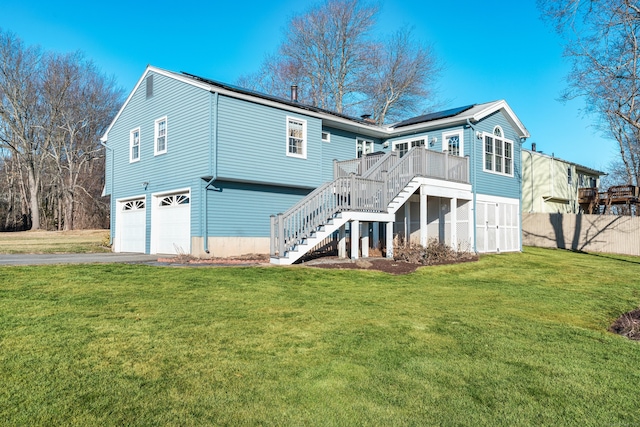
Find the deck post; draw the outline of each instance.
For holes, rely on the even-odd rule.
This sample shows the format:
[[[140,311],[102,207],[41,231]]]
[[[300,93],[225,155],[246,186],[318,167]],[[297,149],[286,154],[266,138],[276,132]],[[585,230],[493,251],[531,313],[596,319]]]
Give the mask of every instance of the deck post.
[[[271,235],[270,242],[270,254],[271,256],[275,256],[276,252],[276,219],[275,215],[270,215],[270,237]]]
[[[351,259],[356,260],[359,258],[359,233],[360,223],[357,219],[351,222]]]
[[[362,222],[361,231],[361,245],[362,257],[364,258],[368,258],[369,256],[369,249],[370,245],[369,234],[369,227],[370,223],[368,222]]]
[[[427,196],[426,191],[422,185],[420,188],[420,245],[427,248],[427,222],[428,221],[427,214]]]
[[[380,224],[379,222],[376,222],[372,223],[372,242],[371,246],[375,249],[379,249],[381,247],[380,242],[380,234],[379,232]]]
[[[406,247],[410,244],[411,232],[411,224],[410,205],[411,201],[407,200],[404,205],[404,233],[405,247]]]
[[[394,222],[392,221],[388,221],[390,222],[386,222],[385,238],[386,242],[385,247],[386,245],[386,258],[391,258],[391,260],[394,256],[393,251],[394,250],[393,245],[393,234]]]
[[[281,257],[285,257],[285,249],[284,228],[283,213],[278,213],[277,227],[278,229],[278,250],[279,254],[277,254]]]
[[[338,257],[341,258],[346,258],[346,225],[342,225],[339,229],[338,236],[338,246],[337,244],[338,252]]]
[[[450,214],[451,222],[450,233],[451,245],[450,245],[453,250],[458,250],[457,239],[457,198],[454,197],[450,199]]]

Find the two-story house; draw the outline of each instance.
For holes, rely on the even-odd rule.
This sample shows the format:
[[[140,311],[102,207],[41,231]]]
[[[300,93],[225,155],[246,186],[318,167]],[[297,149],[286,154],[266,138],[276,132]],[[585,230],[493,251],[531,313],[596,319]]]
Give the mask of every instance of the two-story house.
[[[245,253],[271,253],[274,263],[291,263],[323,239],[336,238],[344,245],[346,234],[350,236],[351,256],[366,255],[369,247],[384,247],[389,257],[394,236],[426,244],[430,237],[479,252],[520,251],[520,206],[521,144],[530,134],[504,100],[471,105],[413,118],[386,126],[305,105],[294,99],[281,99],[191,75],[148,66],[102,138],[106,151],[106,191],[111,197],[111,232],[114,251],[167,254],[186,253],[198,256],[230,256]]]
[[[523,212],[536,213],[572,213],[576,214],[583,211],[597,210],[597,198],[600,179],[605,173],[579,164],[561,159],[541,152],[532,147],[532,150],[522,149],[522,204]],[[596,204],[595,206],[581,205],[581,193],[588,193],[596,197],[591,198]]]

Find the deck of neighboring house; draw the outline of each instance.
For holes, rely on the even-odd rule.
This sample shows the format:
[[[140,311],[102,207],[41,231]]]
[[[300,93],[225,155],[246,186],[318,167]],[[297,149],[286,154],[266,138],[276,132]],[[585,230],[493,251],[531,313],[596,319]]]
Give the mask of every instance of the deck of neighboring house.
[[[455,156],[421,147],[414,147],[401,158],[396,151],[366,155],[361,158],[334,163],[334,180],[319,187],[287,211],[271,217],[271,262],[279,264],[289,264],[294,262],[326,239],[340,232],[344,233],[344,227],[349,221],[357,226],[350,226],[350,241],[357,246],[359,221],[386,223],[385,246],[390,249],[392,243],[395,214],[426,180],[438,180],[443,188],[458,189],[462,186],[469,186],[469,158]],[[351,248],[354,254],[358,253],[358,248]],[[387,249],[387,256],[391,256],[391,251]]]
[[[640,187],[630,185],[612,186],[605,192],[598,192],[598,188],[579,188],[579,194],[578,201],[583,212],[591,214],[600,214],[613,213],[613,207],[616,207],[616,213],[630,215],[637,211],[637,207],[640,203]]]

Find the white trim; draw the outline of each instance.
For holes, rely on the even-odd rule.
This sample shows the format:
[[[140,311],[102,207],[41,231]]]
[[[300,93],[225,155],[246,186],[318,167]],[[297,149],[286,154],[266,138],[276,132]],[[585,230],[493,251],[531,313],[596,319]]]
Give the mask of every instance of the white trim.
[[[154,156],[167,153],[168,145],[168,122],[167,115],[159,118],[154,121]],[[159,127],[159,123],[163,121],[165,122],[164,129],[164,150],[158,150]]]
[[[141,151],[141,129],[142,128],[138,127],[133,129],[130,132],[130,140],[129,151],[130,157],[129,162],[131,163],[138,162],[140,161]],[[138,136],[138,146],[137,144],[138,151],[137,155],[138,154],[136,158],[133,157],[134,139],[134,133],[137,132]]]
[[[297,117],[290,116],[286,116],[286,133],[285,144],[286,156],[291,157],[303,159],[307,158],[308,145],[307,134],[307,122],[305,119],[301,119]],[[292,121],[299,122],[302,126],[302,134],[301,138],[297,138],[302,140],[301,145],[302,154],[296,153],[292,153],[289,151],[290,137],[290,130],[289,126]]]
[[[331,142],[331,135],[329,132],[325,131],[321,131],[321,140],[324,142]],[[326,139],[325,137],[326,134]]]
[[[453,136],[459,136],[459,157],[464,157],[464,132],[461,128],[459,130],[443,132],[442,135],[442,151],[448,150],[448,143],[447,138]]]

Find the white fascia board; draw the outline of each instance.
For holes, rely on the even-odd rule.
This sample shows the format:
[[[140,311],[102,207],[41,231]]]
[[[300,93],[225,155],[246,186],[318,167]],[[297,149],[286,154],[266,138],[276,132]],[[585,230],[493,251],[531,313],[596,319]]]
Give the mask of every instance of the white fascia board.
[[[531,135],[504,99],[486,104],[486,107],[473,115],[472,120],[476,122],[502,109],[506,114],[507,118],[515,129],[517,129],[521,138],[529,138]]]

